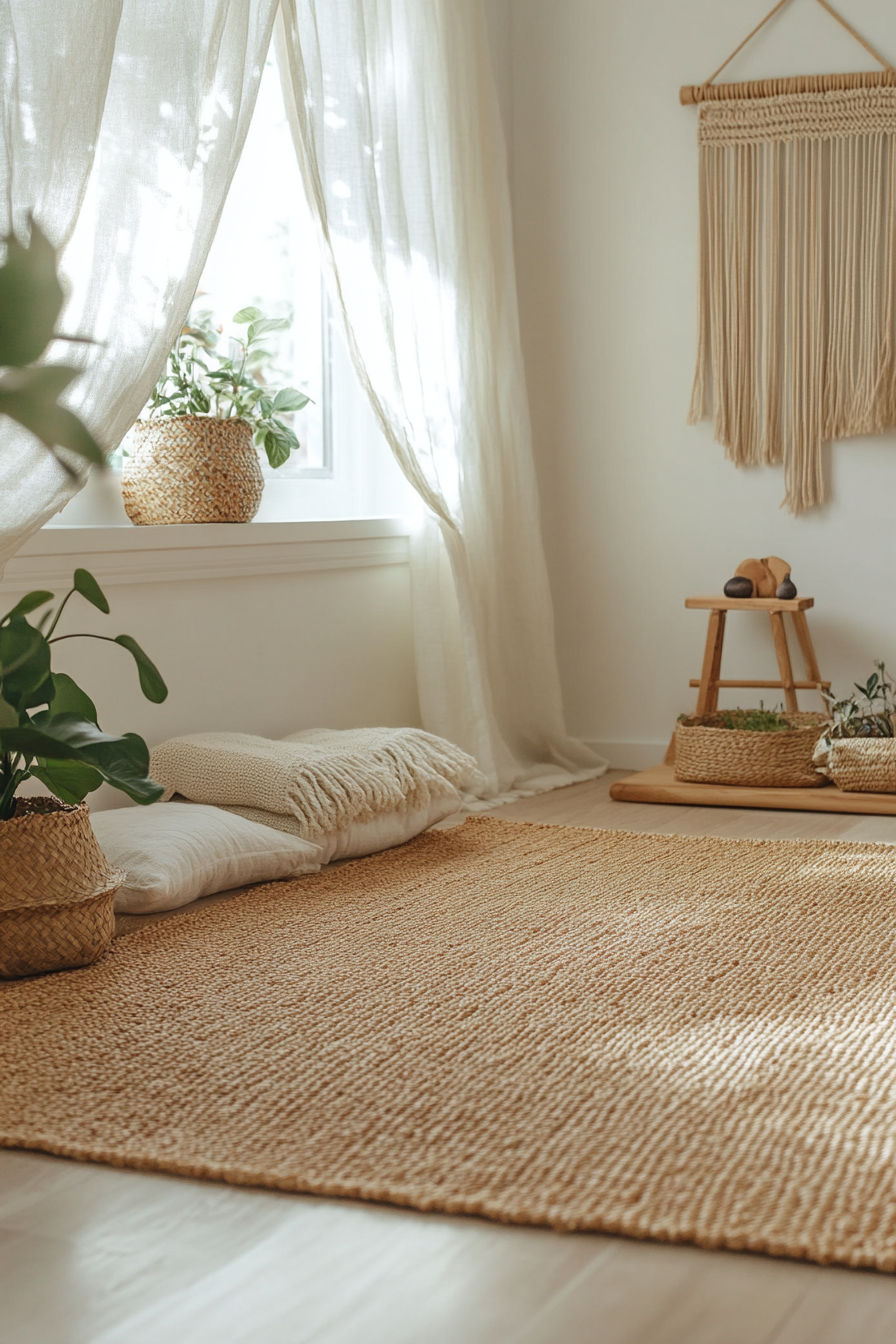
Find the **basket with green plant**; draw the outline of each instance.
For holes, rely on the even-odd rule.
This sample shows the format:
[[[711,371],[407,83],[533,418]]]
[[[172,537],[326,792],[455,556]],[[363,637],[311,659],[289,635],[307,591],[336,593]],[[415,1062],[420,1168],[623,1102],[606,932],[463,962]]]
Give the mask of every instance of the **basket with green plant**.
[[[75,637],[114,643],[134,658],[143,695],[157,704],[167,697],[167,688],[156,667],[132,637],[58,631],[59,621],[75,594],[106,614],[110,605],[91,573],[77,568],[70,591],[52,608],[53,594],[42,590],[30,592],[0,618],[0,976],[9,977],[86,964],[101,956],[114,932],[113,897],[124,875],[110,870],[92,832],[84,799],[105,781],[144,806],[159,800],[164,789],[149,777],[149,752],[145,741],[135,733],[111,734],[101,730],[94,702],[69,674],[52,670],[52,652],[58,643]],[[31,778],[40,781],[53,795],[22,796],[21,789]],[[35,624],[28,617],[43,608]]]
[[[285,318],[266,318],[260,309],[250,306],[237,311],[232,322],[247,329],[244,337],[230,341],[227,355],[217,350],[221,331],[210,312],[202,310],[188,320],[169,354],[166,369],[152,393],[146,416],[134,425],[132,450],[123,463],[122,488],[125,509],[136,524],[251,521],[260,504],[264,483],[255,448],[264,450],[270,467],[279,469],[301,445],[288,419],[311,401],[305,393],[289,386],[275,391],[267,381],[271,360],[264,338],[290,325]]]
[[[720,710],[708,715],[682,715],[675,727],[675,777],[680,781],[766,788],[801,788],[822,786],[826,781],[813,764],[813,753],[828,721],[825,714],[765,708],[761,701],[759,709]]]
[[[843,791],[896,793],[896,682],[890,677],[882,660],[876,660],[871,674],[864,684],[855,683],[852,695],[839,700],[829,693],[825,697],[831,709],[831,725],[816,746],[815,766]]]

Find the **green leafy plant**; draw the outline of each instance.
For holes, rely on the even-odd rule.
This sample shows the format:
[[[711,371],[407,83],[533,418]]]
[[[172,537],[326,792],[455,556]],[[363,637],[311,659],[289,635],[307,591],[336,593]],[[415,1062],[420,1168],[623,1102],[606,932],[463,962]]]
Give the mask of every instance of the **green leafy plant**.
[[[894,725],[896,721],[896,682],[888,675],[883,661],[874,660],[875,670],[864,684],[854,683],[854,694],[838,701],[830,692],[822,691],[832,717],[832,725],[827,737],[831,739],[862,737],[894,737]]]
[[[311,398],[292,387],[275,392],[263,382],[263,371],[271,356],[263,347],[264,336],[290,326],[285,318],[266,318],[258,307],[245,307],[235,314],[233,323],[247,326],[245,340],[236,341],[236,357],[220,355],[216,348],[221,329],[215,327],[211,312],[199,311],[182,331],[169,355],[166,370],[153,391],[149,405],[149,417],[194,415],[224,418],[239,417],[251,423],[255,445],[264,449],[272,469],[281,466],[300,445],[297,437],[281,416],[302,410]]]
[[[110,607],[96,579],[85,569],[75,569],[72,587],[55,609],[47,610],[35,626],[26,617],[55,600],[52,593],[42,590],[29,593],[0,619],[0,823],[14,815],[16,791],[27,778],[36,777],[64,802],[78,803],[105,780],[142,805],[156,802],[164,789],[149,778],[149,752],[144,740],[134,733],[112,736],[100,730],[95,704],[69,675],[51,671],[51,646],[70,638],[91,638],[118,645],[130,653],[136,664],[140,686],[146,698],[157,704],[165,700],[169,691],[156,667],[130,635],[112,637],[86,633],[56,635],[57,624],[71,597],[76,593],[106,615]]]
[[[711,726],[736,730],[762,732],[786,732],[793,731],[795,726],[783,708],[767,710],[761,700],[759,709],[745,709],[724,710],[718,711],[712,716],[714,721]],[[687,720],[690,716],[683,714],[679,716],[679,722]]]
[[[74,366],[35,364],[50,343],[55,340],[84,342],[85,338],[57,334],[55,328],[65,297],[57,275],[55,250],[33,220],[27,245],[12,236],[6,239],[6,259],[0,274],[0,410],[36,436],[70,476],[77,476],[75,469],[56,449],[65,448],[92,465],[105,466],[104,453],[79,418],[58,403],[58,398],[79,372]]]
[[[781,709],[766,710],[760,701],[760,708],[746,710],[740,709],[719,711],[719,716],[726,728],[745,731],[768,732],[785,732],[793,730],[793,724]]]

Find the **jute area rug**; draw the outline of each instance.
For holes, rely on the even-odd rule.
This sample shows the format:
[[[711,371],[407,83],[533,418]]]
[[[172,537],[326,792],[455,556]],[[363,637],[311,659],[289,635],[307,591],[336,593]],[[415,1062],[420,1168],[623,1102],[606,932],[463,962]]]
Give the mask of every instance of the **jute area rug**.
[[[642,835],[477,819],[335,871],[267,886],[121,939],[93,968],[8,984],[0,991],[0,1141],[4,1145],[239,1184],[351,1197],[562,1229],[590,1229],[893,1270],[896,1265],[896,851],[885,846]]]

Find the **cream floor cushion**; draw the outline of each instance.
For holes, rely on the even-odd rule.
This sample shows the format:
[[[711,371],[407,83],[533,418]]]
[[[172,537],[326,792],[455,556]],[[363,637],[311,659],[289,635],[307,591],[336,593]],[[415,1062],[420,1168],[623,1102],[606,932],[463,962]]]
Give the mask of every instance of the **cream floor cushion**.
[[[237,733],[201,733],[169,740],[151,752],[151,775],[166,787],[166,795],[216,806],[242,818],[320,844],[322,862],[364,855],[402,843],[462,808],[463,796],[482,794],[486,783],[474,760],[450,742],[418,729],[367,728],[348,730],[312,729],[275,740]]]

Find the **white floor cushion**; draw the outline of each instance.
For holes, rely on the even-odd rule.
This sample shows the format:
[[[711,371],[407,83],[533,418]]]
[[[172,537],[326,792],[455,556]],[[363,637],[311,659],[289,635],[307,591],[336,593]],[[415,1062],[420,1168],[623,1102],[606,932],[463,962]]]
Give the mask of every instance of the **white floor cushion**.
[[[322,849],[308,841],[211,806],[177,803],[158,803],[148,807],[128,807],[91,814],[91,822],[100,846],[112,866],[127,870],[127,881],[114,898],[116,912],[145,913],[181,907],[200,897],[235,887],[319,871]]]
[[[390,810],[364,822],[353,822],[328,834],[320,839],[322,865],[336,860],[366,856],[404,843],[448,816],[454,815],[462,808],[462,801],[455,789],[452,794],[433,799],[425,807],[409,810]],[[295,817],[247,807],[227,807],[222,810],[285,833],[300,835],[302,825]]]

